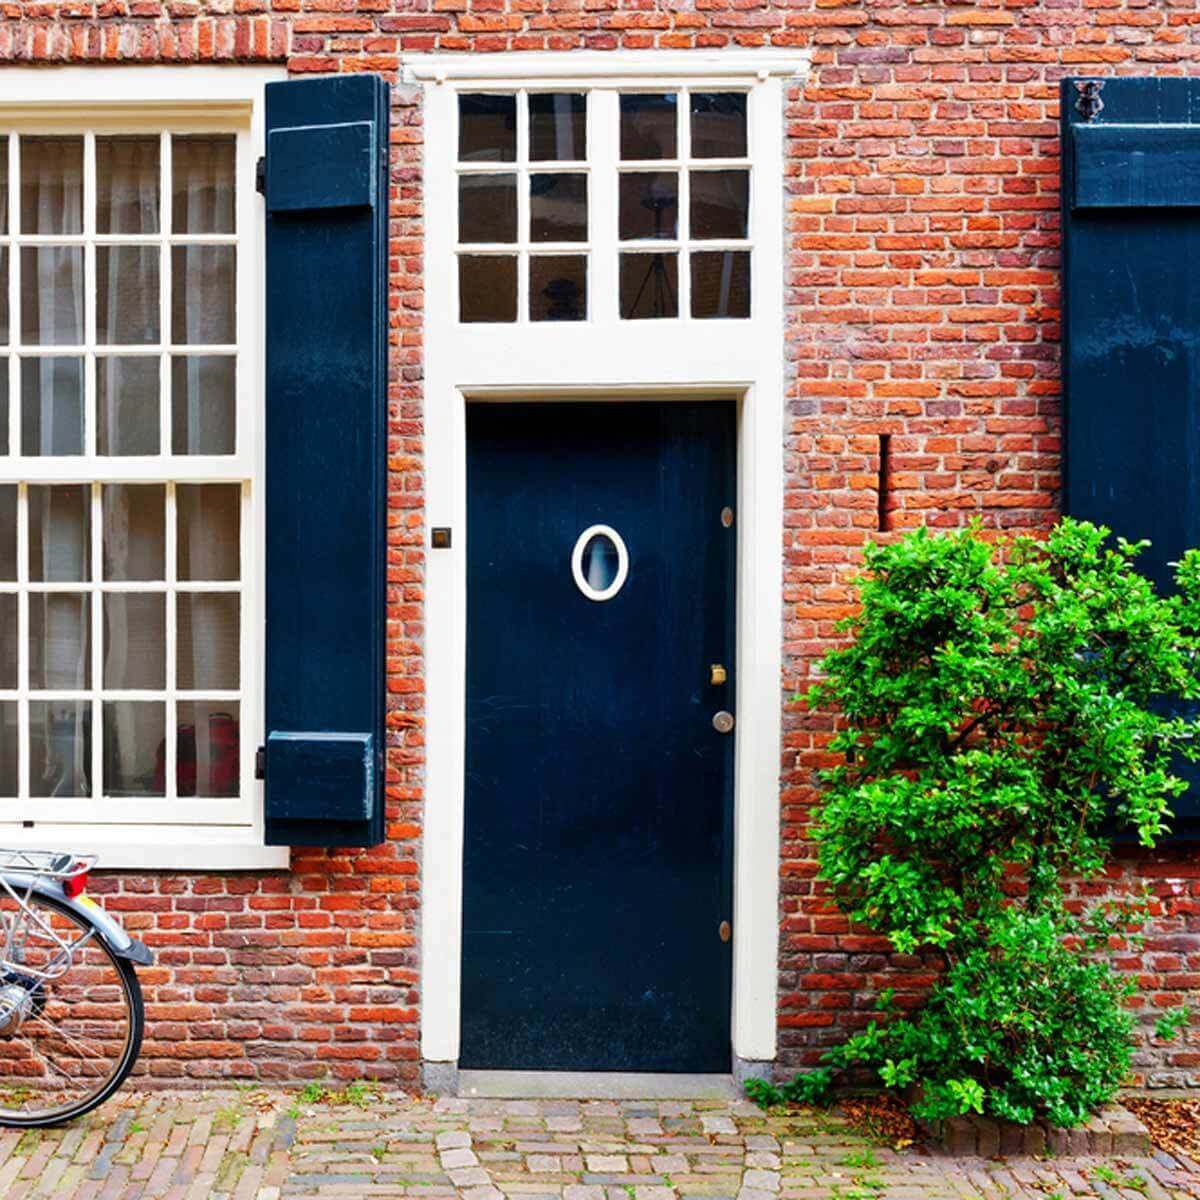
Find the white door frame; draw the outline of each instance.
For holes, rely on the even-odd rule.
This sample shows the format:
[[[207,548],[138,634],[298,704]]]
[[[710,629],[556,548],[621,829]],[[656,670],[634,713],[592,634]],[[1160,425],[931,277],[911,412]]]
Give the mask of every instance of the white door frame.
[[[426,773],[421,896],[421,1052],[430,1076],[449,1081],[460,1044],[465,731],[466,569],[466,405],[491,400],[607,400],[619,421],[622,403],[677,398],[733,399],[738,404],[737,649],[734,814],[734,920],[731,1043],[736,1066],[773,1060],[776,1052],[782,673],[782,609],[784,516],[783,109],[785,82],[808,66],[806,54],[765,52],[604,54],[604,69],[618,82],[641,78],[644,86],[729,86],[732,79],[750,87],[749,127],[754,176],[751,219],[755,249],[751,320],[614,322],[594,318],[574,325],[459,325],[453,252],[455,229],[454,124],[458,91],[555,84],[565,89],[600,86],[602,66],[587,54],[427,56],[405,60],[408,77],[425,82],[425,513],[428,526],[451,528],[451,548],[427,550],[425,580]],[[615,210],[592,215],[597,226],[615,222]],[[597,210],[606,203],[601,184],[592,191]]]

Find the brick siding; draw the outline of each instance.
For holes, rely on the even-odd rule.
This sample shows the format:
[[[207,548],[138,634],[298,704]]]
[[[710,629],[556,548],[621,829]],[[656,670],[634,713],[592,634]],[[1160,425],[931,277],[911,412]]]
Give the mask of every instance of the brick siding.
[[[1059,479],[1057,80],[1065,73],[1184,74],[1200,59],[1200,17],[1191,3],[1103,0],[988,3],[898,0],[228,0],[210,3],[72,2],[5,4],[0,59],[9,62],[285,62],[293,73],[375,70],[394,74],[403,51],[812,46],[812,78],[787,99],[787,510],[784,698],[801,688],[851,600],[849,579],[878,521],[878,435],[890,434],[890,526],[953,525],[977,515],[991,528],[1042,528],[1055,517]],[[290,874],[103,877],[95,889],[159,955],[146,973],[149,1027],[143,1067],[157,1077],[375,1075],[415,1084],[418,1075],[419,875],[422,793],[422,255],[419,91],[401,86],[395,94],[390,307],[389,844],[371,851],[338,855],[296,850]],[[805,827],[829,722],[785,699],[780,1011],[783,1064],[794,1067],[867,1016],[872,992],[886,981],[914,995],[923,971],[889,957],[876,939],[851,931],[818,895]],[[1143,954],[1126,960],[1141,982],[1144,1022],[1200,985],[1200,859],[1194,846],[1150,856],[1122,855],[1113,877],[1149,879],[1163,910]],[[1200,1086],[1200,1036],[1185,1046],[1141,1048],[1138,1069],[1151,1084]]]

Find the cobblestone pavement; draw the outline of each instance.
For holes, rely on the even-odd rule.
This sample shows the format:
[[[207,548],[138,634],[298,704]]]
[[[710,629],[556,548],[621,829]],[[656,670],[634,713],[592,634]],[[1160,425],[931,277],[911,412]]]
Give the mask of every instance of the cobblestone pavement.
[[[1157,1200],[1200,1197],[1200,1164],[1159,1155],[1149,1158],[1008,1159],[950,1158],[881,1146],[850,1129],[837,1115],[807,1110],[765,1115],[746,1102],[550,1102],[415,1100],[395,1093],[373,1096],[355,1087],[339,1095],[319,1094],[311,1087],[304,1093],[249,1088],[203,1092],[128,1092],[73,1126],[51,1131],[0,1132],[0,1198],[53,1197],[57,1200],[120,1200],[136,1198],[278,1200],[306,1197],[464,1197],[468,1200],[672,1200],[677,1197],[740,1200],[950,1200],[1095,1197]]]

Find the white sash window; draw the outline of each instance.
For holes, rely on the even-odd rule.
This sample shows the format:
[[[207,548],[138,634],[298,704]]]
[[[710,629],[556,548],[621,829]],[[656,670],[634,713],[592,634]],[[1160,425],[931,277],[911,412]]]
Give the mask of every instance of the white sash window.
[[[105,864],[236,866],[277,854],[261,848],[261,797],[252,766],[261,731],[260,209],[253,182],[262,75],[203,71],[204,79],[165,69],[125,68],[96,74],[47,71],[49,86],[23,72],[6,74],[0,94],[0,840],[98,849]],[[97,103],[51,103],[42,93],[74,96],[95,86]]]

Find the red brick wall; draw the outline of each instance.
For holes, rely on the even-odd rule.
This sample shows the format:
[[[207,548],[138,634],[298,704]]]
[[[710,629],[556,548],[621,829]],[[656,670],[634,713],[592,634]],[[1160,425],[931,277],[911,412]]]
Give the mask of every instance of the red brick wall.
[[[783,696],[800,689],[852,597],[846,581],[877,521],[877,435],[891,434],[891,525],[956,524],[975,514],[994,527],[1042,527],[1054,517],[1058,484],[1057,80],[1063,73],[1184,73],[1200,56],[1200,19],[1193,5],[1127,0],[968,3],[841,0],[178,0],[6,4],[0,29],[0,61],[282,61],[294,72],[395,71],[402,51],[810,45],[815,53],[810,83],[788,94],[787,408],[786,667]],[[159,952],[149,982],[147,1068],[156,1075],[386,1075],[414,1082],[417,1066],[419,853],[422,794],[421,118],[417,91],[400,87],[395,104],[391,263],[389,747],[389,844],[368,853],[331,856],[297,851],[290,875],[108,878],[108,903]],[[905,964],[889,962],[872,939],[854,936],[813,894],[814,863],[803,832],[828,723],[785,703],[780,1024],[785,1063],[796,1065],[861,1017],[875,987]],[[1120,874],[1150,877],[1164,908],[1144,955],[1128,964],[1143,980],[1147,1015],[1200,985],[1200,857],[1195,850],[1121,861]],[[1186,1047],[1145,1049],[1140,1064],[1152,1081],[1200,1083],[1200,1040]]]

